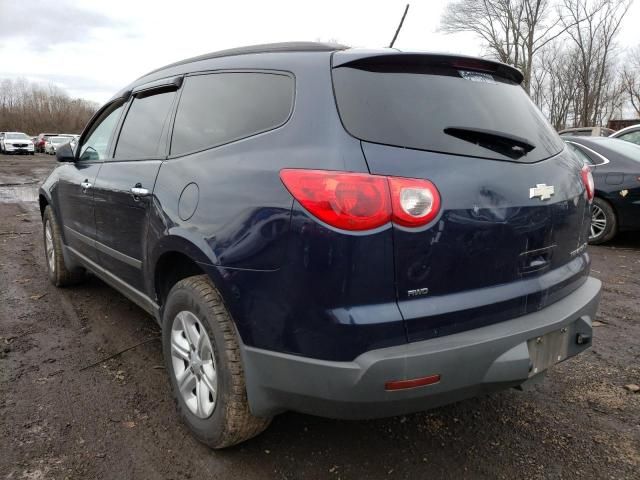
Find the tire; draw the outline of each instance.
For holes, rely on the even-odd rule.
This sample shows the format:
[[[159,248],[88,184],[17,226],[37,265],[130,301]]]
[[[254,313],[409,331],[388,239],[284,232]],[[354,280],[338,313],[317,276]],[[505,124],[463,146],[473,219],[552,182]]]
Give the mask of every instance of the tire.
[[[592,214],[590,235],[589,238],[589,244],[598,245],[609,241],[614,238],[617,232],[617,218],[613,209],[607,201],[595,196],[591,208]]]
[[[57,287],[63,287],[72,285],[81,281],[84,277],[84,271],[81,269],[70,270],[65,263],[63,254],[62,239],[59,226],[56,220],[51,207],[46,206],[43,216],[43,239],[45,250],[45,257],[49,280]]]
[[[224,305],[218,292],[205,274],[184,279],[175,284],[167,296],[162,317],[163,351],[165,362],[178,412],[182,420],[189,428],[196,439],[214,449],[220,449],[241,443],[259,434],[268,427],[272,418],[259,418],[252,415],[248,405],[243,368],[237,334],[231,318]],[[183,387],[179,386],[179,377]],[[207,338],[201,337],[204,332]]]

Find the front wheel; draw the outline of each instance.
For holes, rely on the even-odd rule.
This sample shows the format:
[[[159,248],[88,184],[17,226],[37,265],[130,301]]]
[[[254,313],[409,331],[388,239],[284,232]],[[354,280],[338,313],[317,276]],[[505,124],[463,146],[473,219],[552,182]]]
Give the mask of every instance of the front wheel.
[[[164,357],[178,411],[182,419],[198,440],[214,449],[225,448],[245,441],[264,431],[270,423],[271,418],[259,418],[252,415],[249,409],[239,343],[233,323],[216,289],[206,275],[188,277],[178,282],[169,292],[164,309],[162,327]]]
[[[611,240],[617,234],[617,219],[612,207],[608,202],[598,197],[595,197],[591,206],[591,223],[589,239],[589,243],[595,245],[604,243]]]

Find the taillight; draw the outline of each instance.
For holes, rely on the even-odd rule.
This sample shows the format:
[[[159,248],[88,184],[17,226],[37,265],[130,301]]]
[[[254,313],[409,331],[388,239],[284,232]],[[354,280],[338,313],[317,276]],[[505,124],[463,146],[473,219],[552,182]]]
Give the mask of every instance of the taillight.
[[[285,169],[280,172],[281,179],[289,191],[307,211],[322,221],[337,228],[351,231],[368,230],[382,226],[389,222],[391,209],[390,200],[387,181],[385,177],[354,173],[346,173],[316,170]]]
[[[406,227],[413,228],[425,225],[435,218],[439,211],[440,207],[440,196],[435,186],[429,180],[412,179],[396,177],[388,177],[391,192],[392,204],[392,221],[397,224]]]
[[[590,202],[594,199],[595,189],[594,182],[590,166],[584,165],[581,171],[581,175],[583,183],[584,183],[587,195],[588,201]]]
[[[406,227],[413,228],[425,225],[435,218],[440,208],[440,198],[437,190],[431,182],[424,180],[319,170],[285,169],[279,173],[285,186],[294,197],[309,213],[331,226],[348,231],[361,231],[375,229],[391,222]]]

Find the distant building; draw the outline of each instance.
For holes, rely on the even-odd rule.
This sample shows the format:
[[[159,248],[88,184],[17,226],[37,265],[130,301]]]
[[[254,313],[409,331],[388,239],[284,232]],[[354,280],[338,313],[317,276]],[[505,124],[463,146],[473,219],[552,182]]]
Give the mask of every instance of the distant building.
[[[609,120],[607,127],[616,131],[629,126],[633,125],[640,124],[640,118],[636,119],[613,119]]]

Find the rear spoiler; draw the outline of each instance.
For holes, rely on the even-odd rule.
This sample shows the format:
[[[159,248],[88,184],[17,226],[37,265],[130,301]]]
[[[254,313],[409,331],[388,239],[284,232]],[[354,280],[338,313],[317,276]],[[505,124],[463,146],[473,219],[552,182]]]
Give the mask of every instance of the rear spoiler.
[[[401,52],[393,49],[375,50],[366,50],[351,49],[335,52],[332,57],[332,68],[347,66],[356,68],[371,69],[382,71],[387,70],[395,70],[401,67],[413,69],[423,67],[444,67],[490,73],[520,84],[524,78],[522,73],[516,68],[500,62],[476,57],[459,55],[410,52]]]

